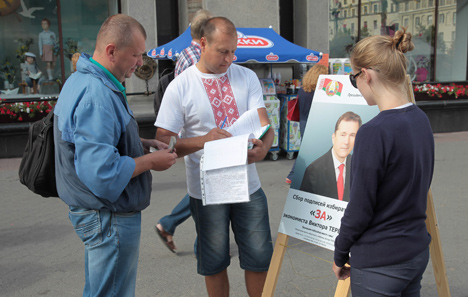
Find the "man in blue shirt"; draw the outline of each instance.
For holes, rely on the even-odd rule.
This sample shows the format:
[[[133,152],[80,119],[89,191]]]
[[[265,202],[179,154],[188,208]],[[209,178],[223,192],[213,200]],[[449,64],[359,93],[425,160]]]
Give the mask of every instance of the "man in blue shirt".
[[[54,130],[57,189],[60,197],[69,207],[69,217],[77,234],[85,245],[85,283],[83,296],[134,296],[138,261],[141,229],[141,211],[149,205],[151,193],[151,174],[149,170],[166,170],[174,164],[177,155],[169,151],[166,145],[155,140],[139,139],[138,126],[127,103],[123,81],[131,76],[137,67],[142,65],[142,54],[146,52],[145,48],[146,32],[140,23],[131,17],[124,15],[113,15],[106,20],[99,31],[93,57],[83,53],[77,62],[77,71],[68,79],[63,88],[54,111]],[[157,147],[159,151],[148,153],[150,147]]]

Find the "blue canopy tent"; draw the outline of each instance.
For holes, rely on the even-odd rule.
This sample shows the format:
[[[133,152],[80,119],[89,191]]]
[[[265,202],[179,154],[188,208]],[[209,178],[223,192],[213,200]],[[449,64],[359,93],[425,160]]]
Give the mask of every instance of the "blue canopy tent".
[[[266,63],[288,63],[292,62],[305,63],[316,63],[322,59],[322,53],[304,48],[288,41],[279,35],[278,35],[272,28],[237,28],[238,40],[238,47],[235,54],[234,63],[245,63],[249,62]],[[150,57],[156,59],[169,59],[176,61],[181,51],[191,44],[190,26],[184,33],[172,41],[159,47],[149,50],[147,54]]]

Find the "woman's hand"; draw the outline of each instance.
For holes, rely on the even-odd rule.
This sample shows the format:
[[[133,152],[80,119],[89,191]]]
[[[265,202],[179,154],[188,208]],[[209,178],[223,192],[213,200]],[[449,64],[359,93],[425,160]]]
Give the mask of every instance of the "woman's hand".
[[[342,267],[338,267],[334,262],[333,264],[333,271],[335,275],[338,280],[344,280],[350,277],[350,266],[346,265],[346,264]]]

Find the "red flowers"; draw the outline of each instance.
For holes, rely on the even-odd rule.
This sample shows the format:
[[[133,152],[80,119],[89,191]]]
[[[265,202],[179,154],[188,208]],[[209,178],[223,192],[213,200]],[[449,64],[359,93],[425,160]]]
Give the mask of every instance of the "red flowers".
[[[438,84],[434,85],[428,84],[421,85],[415,85],[413,89],[415,93],[427,93],[429,96],[434,97],[442,98],[442,94],[447,94],[451,96],[453,95],[457,98],[464,96],[468,96],[468,85],[465,86],[453,84],[447,85]]]
[[[38,102],[36,101],[32,102],[12,103],[6,103],[4,99],[0,101],[0,115],[7,115],[13,120],[23,121],[26,114],[31,118],[35,117],[39,113],[43,113],[45,114],[50,112],[52,108],[56,103],[56,101],[42,101]]]

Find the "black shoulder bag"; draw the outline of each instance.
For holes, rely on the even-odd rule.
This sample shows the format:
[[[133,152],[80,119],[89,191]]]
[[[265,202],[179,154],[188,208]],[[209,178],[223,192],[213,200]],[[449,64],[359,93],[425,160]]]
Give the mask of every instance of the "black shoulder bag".
[[[33,123],[29,128],[29,136],[19,169],[19,174],[20,182],[29,188],[31,191],[44,197],[58,197],[56,185],[55,170],[54,141],[53,129],[54,119],[53,108],[46,117]]]

